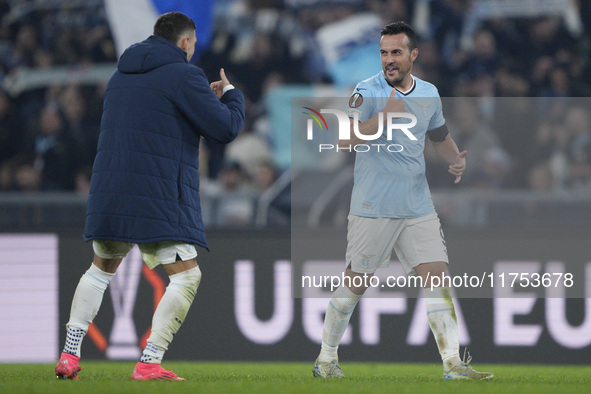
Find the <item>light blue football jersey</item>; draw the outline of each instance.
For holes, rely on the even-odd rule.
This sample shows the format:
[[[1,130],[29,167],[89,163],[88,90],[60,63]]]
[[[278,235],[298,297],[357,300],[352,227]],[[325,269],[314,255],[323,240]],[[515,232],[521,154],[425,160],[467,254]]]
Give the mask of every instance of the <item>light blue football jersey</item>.
[[[441,100],[435,86],[418,78],[413,76],[413,87],[406,92],[396,89],[396,98],[403,98],[408,112],[416,115],[417,123],[414,127],[408,129],[417,139],[412,140],[399,129],[395,129],[391,134],[391,140],[387,140],[387,130],[386,125],[377,140],[364,142],[372,148],[366,152],[360,152],[367,147],[357,150],[354,171],[354,185],[349,213],[364,217],[413,218],[427,215],[435,212],[425,174],[424,148],[426,132],[444,125],[445,121],[442,112]],[[356,112],[360,122],[366,121],[384,109],[393,89],[386,81],[382,71],[376,75],[357,84],[346,113],[352,118]],[[392,123],[409,123],[410,119],[394,119]],[[385,148],[389,146],[391,151]]]

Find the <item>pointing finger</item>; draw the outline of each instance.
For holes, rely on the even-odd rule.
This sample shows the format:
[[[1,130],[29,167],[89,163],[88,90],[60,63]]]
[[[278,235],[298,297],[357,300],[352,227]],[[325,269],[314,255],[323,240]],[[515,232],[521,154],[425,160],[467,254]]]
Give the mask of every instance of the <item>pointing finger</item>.
[[[223,68],[221,68],[220,71],[220,75],[222,82],[226,83],[230,83],[229,82],[225,74],[225,72]]]

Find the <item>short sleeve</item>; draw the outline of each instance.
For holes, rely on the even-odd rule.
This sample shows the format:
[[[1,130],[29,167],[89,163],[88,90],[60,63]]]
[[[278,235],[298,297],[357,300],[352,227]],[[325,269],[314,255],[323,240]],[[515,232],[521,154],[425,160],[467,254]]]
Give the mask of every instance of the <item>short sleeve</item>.
[[[442,107],[442,103],[440,98],[437,94],[437,97],[433,99],[436,101],[436,108],[429,122],[429,125],[427,130],[432,130],[441,127],[445,124],[445,120],[443,116]]]
[[[353,92],[349,100],[348,106],[346,112],[349,117],[353,118],[356,113],[360,122],[364,122],[371,118],[372,114],[373,107],[375,104],[371,98],[371,91],[368,85],[364,82],[360,82],[356,87]]]

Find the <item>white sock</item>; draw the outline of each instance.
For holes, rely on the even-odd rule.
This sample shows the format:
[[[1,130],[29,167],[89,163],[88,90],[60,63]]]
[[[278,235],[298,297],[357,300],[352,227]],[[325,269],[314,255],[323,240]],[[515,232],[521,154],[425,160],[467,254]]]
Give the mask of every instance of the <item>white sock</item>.
[[[195,268],[176,274],[170,276],[170,282],[153,316],[151,334],[147,342],[158,347],[162,350],[161,358],[171,342],[174,336],[178,331],[186,316],[196,294],[201,278],[201,272],[198,266]],[[157,359],[155,362],[160,363]]]
[[[330,362],[335,359],[338,360],[337,350],[340,342],[348,325],[351,315],[361,296],[353,293],[348,287],[344,286],[337,289],[330,300],[325,317],[323,330],[321,351],[318,357],[318,362]]]
[[[80,358],[80,349],[82,340],[101,305],[104,293],[114,275],[103,271],[93,264],[91,266],[81,278],[75,292],[71,306],[70,319],[67,325],[66,343],[63,351],[74,355]]]
[[[459,356],[459,342],[457,322],[454,306],[449,287],[439,287],[441,288],[425,289],[425,295],[426,307],[429,323],[434,336],[443,362],[444,370],[448,371],[455,366],[460,364],[461,360]]]
[[[154,344],[147,342],[146,346],[140,359],[140,362],[147,363],[153,363],[160,364],[166,350]]]
[[[67,327],[66,339],[65,344],[63,350],[64,353],[68,353],[73,355],[80,358],[80,349],[82,341],[85,335],[84,331],[78,328],[71,327]]]

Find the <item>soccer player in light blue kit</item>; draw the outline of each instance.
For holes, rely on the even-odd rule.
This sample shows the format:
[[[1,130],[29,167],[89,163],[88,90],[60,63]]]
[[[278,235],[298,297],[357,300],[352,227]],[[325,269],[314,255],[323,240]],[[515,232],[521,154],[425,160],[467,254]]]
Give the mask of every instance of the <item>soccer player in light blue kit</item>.
[[[448,256],[441,226],[433,205],[425,175],[424,144],[426,135],[442,158],[449,163],[449,172],[456,177],[455,183],[459,182],[466,166],[466,151],[461,152],[447,130],[437,89],[431,84],[414,77],[410,72],[419,52],[416,46],[416,35],[410,26],[403,22],[388,24],[381,32],[380,49],[382,69],[378,74],[358,84],[349,102],[348,112],[351,120],[351,140],[339,140],[339,148],[350,150],[356,145],[365,144],[371,148],[367,152],[359,150],[356,154],[353,191],[348,226],[346,260],[347,266],[345,275],[352,279],[357,276],[372,276],[377,268],[388,266],[393,249],[407,273],[422,277],[429,323],[436,340],[443,363],[443,379],[458,379],[477,380],[493,378],[493,373],[477,372],[468,364],[470,360],[460,360],[457,321],[449,287],[431,287],[430,277],[447,275]],[[328,305],[324,323],[321,351],[314,365],[314,377],[344,377],[338,362],[337,350],[354,308],[366,290],[368,281],[358,288],[352,280],[335,291]],[[353,131],[355,126],[363,136],[375,135],[380,129],[379,113],[406,112],[416,116],[417,124],[409,130],[416,140],[398,130],[393,131],[388,141],[386,127],[376,141],[367,141],[358,137]],[[407,118],[394,119],[394,123],[409,123]],[[389,152],[386,146],[395,146]]]

